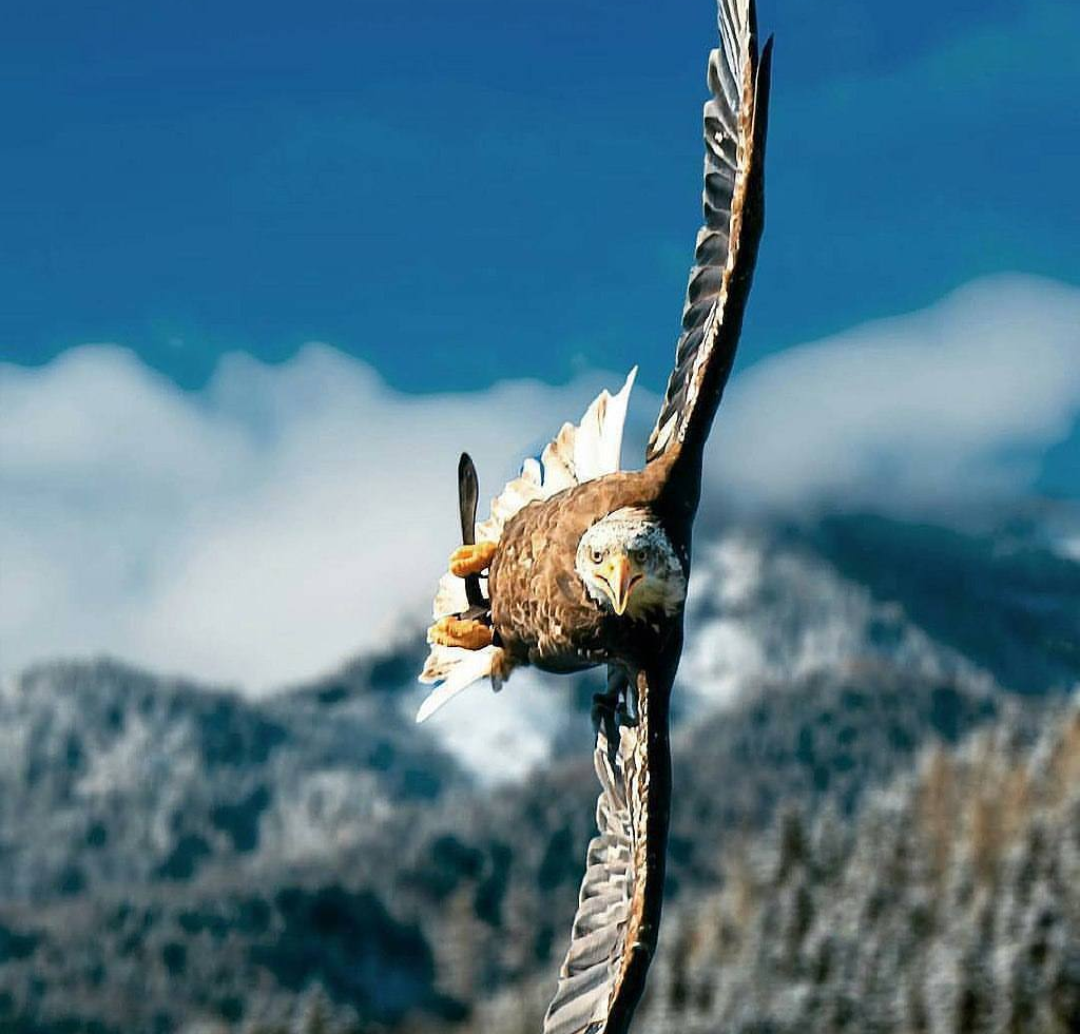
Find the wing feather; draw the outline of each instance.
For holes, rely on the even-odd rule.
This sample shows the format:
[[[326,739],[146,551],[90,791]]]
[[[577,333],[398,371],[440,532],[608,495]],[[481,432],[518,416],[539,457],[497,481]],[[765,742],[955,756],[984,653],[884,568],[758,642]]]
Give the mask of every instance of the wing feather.
[[[763,170],[771,39],[759,59],[754,0],[720,0],[717,11],[720,46],[709,55],[708,84],[712,95],[704,107],[705,152],[703,205],[704,225],[698,232],[674,366],[646,455],[647,463],[676,448],[698,458],[732,366],[763,224]]]
[[[660,914],[670,795],[670,758],[667,727],[667,703],[678,654],[677,646],[652,676],[639,672],[636,683],[638,720],[636,726],[620,728],[614,748],[603,731],[598,732],[593,762],[601,787],[596,814],[598,832],[590,843],[570,944],[561,968],[558,987],[544,1020],[543,1034],[625,1034],[643,986],[645,974],[655,949]]]

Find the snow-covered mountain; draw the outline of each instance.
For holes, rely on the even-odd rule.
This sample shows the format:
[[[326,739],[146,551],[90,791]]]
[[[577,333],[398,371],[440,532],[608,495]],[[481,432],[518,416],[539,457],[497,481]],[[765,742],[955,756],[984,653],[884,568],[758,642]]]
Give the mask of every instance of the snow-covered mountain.
[[[466,1017],[471,1004],[509,987],[548,979],[568,927],[596,798],[589,764],[591,676],[567,679],[517,675],[499,696],[477,686],[422,728],[414,725],[422,636],[264,701],[248,701],[227,690],[156,678],[112,661],[52,663],[7,681],[0,692],[0,1027],[14,1016],[15,1029],[177,1030],[196,1020],[233,1023],[291,1015],[307,987],[320,985],[337,1016],[394,1026],[410,1016],[449,1025]],[[793,525],[729,525],[699,543],[688,617],[688,646],[676,691],[676,802],[671,839],[670,894],[675,910],[723,884],[722,845],[769,828],[782,809],[829,810],[841,824],[857,813],[866,793],[909,771],[927,742],[954,744],[987,722],[1034,729],[1046,705],[1069,694],[1080,679],[1080,565],[1047,546],[1031,527],[979,534],[853,515]]]

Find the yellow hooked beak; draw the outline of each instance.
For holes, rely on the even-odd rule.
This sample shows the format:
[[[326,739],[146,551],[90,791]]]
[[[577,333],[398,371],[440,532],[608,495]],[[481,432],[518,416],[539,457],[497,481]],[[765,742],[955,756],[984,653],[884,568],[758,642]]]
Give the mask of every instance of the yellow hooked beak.
[[[604,591],[611,601],[615,614],[619,616],[623,615],[627,607],[630,595],[643,576],[639,565],[622,552],[606,558],[598,570]]]

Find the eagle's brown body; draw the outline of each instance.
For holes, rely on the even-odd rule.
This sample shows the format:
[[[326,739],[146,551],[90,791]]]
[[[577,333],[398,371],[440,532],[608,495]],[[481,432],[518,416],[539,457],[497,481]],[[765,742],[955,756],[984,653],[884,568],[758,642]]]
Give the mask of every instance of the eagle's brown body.
[[[549,499],[531,503],[507,522],[488,578],[493,627],[512,664],[530,664],[549,671],[566,672],[612,662],[636,669],[655,649],[659,627],[619,618],[590,598],[574,569],[575,552],[583,535],[599,516],[630,507],[654,514],[667,526],[679,523],[663,511],[670,464],[659,459],[640,471],[616,472],[565,490]],[[674,527],[666,527],[678,550],[682,537]],[[689,560],[684,549],[679,551],[685,568]]]

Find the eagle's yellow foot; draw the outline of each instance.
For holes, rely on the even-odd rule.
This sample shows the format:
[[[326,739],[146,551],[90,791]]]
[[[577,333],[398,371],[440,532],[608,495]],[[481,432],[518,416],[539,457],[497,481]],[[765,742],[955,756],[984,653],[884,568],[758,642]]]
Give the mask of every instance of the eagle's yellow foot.
[[[492,542],[481,542],[479,543],[459,546],[452,554],[449,561],[449,571],[455,576],[461,578],[480,573],[488,568],[497,550],[497,544]]]
[[[428,629],[428,641],[442,645],[477,650],[492,644],[493,634],[491,627],[478,620],[472,619],[462,619],[449,616],[442,618]]]

